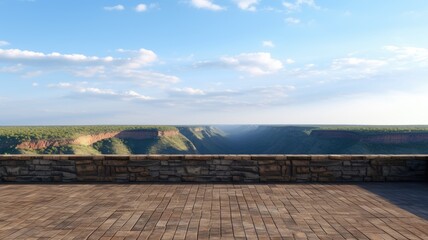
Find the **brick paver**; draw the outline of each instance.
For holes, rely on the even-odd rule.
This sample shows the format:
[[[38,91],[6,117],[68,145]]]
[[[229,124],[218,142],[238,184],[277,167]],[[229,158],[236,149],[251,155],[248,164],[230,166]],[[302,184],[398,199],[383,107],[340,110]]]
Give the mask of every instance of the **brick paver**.
[[[198,239],[356,239],[428,239],[428,222],[424,217],[428,209],[428,184],[404,183],[390,184],[276,184],[254,185],[198,184],[165,184],[105,185],[100,184],[64,185],[0,185],[0,239]],[[407,196],[397,197],[401,189]],[[410,206],[413,213],[406,211],[404,206]],[[420,212],[419,217],[413,214]]]

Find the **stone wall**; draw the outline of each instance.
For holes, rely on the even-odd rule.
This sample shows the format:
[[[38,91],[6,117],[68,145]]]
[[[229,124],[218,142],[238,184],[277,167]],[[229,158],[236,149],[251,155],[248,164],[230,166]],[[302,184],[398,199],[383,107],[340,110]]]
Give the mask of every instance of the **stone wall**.
[[[133,155],[125,156],[113,155],[91,156],[52,155],[27,156],[23,155],[2,155],[0,159],[0,182],[253,182],[324,182],[397,181],[428,181],[428,155]]]

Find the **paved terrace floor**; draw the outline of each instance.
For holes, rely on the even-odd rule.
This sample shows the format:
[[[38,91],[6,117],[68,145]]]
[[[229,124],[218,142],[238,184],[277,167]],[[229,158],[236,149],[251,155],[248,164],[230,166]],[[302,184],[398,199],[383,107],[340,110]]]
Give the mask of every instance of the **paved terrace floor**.
[[[428,183],[408,183],[384,184],[373,183],[371,184],[277,184],[257,185],[183,184],[83,185],[0,185],[0,239],[185,239],[307,239],[428,239]]]

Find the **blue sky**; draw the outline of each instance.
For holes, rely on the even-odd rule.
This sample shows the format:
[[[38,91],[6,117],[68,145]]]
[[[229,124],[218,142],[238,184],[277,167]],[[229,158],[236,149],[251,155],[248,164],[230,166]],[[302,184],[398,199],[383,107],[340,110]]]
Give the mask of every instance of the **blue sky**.
[[[343,0],[164,0],[160,1],[0,0],[0,125],[88,124],[359,124],[428,124],[428,2],[424,0]]]

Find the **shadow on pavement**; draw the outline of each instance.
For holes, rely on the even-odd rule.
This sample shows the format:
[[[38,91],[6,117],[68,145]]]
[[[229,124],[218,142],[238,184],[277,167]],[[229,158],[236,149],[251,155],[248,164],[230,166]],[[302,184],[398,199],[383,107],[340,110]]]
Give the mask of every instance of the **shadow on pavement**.
[[[422,183],[367,183],[357,184],[361,187],[387,200],[391,203],[428,221],[428,182],[424,182]]]

